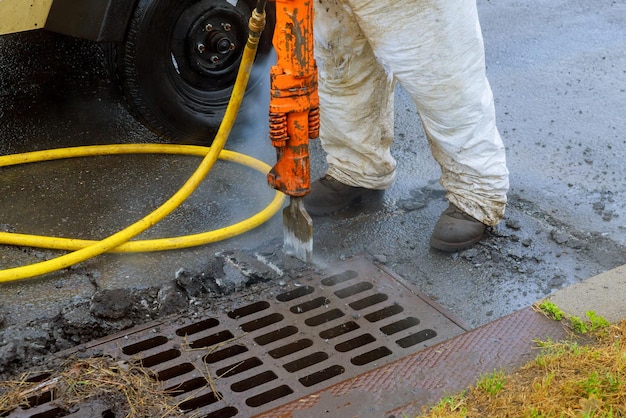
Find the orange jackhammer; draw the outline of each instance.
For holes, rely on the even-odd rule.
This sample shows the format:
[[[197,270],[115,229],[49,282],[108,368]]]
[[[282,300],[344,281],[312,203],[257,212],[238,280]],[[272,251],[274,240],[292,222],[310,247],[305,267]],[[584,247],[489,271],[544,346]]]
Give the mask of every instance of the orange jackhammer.
[[[313,52],[313,0],[275,0],[276,10],[276,24],[273,37],[273,45],[277,55],[277,63],[270,71],[271,85],[269,118],[270,138],[277,152],[277,162],[268,174],[268,182],[274,188],[290,196],[290,203],[283,211],[284,245],[285,252],[307,262],[312,260],[313,234],[312,221],[303,204],[303,197],[310,192],[310,176],[309,139],[317,138],[319,134],[319,99],[317,87],[317,69]]]

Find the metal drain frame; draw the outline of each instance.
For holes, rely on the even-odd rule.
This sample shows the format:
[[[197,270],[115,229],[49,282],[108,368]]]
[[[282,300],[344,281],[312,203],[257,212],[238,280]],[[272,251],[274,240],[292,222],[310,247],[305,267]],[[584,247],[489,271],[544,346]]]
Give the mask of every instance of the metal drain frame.
[[[389,270],[377,267],[362,256],[335,266],[322,274],[316,273],[272,288],[254,302],[241,300],[228,312],[217,314],[213,312],[194,319],[180,317],[131,329],[90,343],[76,349],[82,356],[98,353],[140,364],[154,372],[164,389],[177,390],[181,408],[194,416],[219,417],[253,416],[298,399],[464,333],[470,328]],[[20,412],[19,416],[46,417],[45,412],[57,407],[51,401]],[[208,382],[207,372],[217,393],[213,392]]]

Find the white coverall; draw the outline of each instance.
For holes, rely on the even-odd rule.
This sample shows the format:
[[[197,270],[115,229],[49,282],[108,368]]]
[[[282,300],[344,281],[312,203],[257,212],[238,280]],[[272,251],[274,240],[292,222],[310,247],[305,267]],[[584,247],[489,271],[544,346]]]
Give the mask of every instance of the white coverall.
[[[493,95],[486,76],[483,41],[475,0],[315,0],[315,53],[319,71],[319,86],[321,117],[320,141],[327,154],[328,174],[346,185],[377,189],[390,188],[395,176],[396,162],[389,151],[394,135],[393,91],[397,80],[415,103],[433,155],[442,168],[441,184],[447,191],[447,199],[466,213],[487,225],[495,225],[503,218],[509,185],[504,146],[496,127]]]

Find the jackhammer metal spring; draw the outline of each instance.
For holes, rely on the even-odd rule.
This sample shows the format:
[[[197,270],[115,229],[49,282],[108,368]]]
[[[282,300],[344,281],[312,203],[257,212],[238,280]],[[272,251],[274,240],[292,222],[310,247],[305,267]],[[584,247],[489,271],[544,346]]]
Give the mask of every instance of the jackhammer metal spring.
[[[284,113],[274,113],[270,112],[269,117],[269,132],[270,138],[274,147],[285,147],[288,139],[287,122],[287,115]]]
[[[320,121],[320,112],[319,107],[315,107],[309,111],[309,125],[308,129],[309,133],[309,139],[314,139],[319,137]]]

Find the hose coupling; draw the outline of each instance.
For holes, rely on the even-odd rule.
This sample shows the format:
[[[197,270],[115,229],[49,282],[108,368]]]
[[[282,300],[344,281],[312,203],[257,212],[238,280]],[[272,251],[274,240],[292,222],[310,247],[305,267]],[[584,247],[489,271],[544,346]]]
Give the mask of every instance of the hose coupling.
[[[249,29],[249,35],[248,42],[252,42],[258,44],[261,34],[266,25],[266,14],[264,10],[261,14],[255,7],[252,12],[248,25]]]

